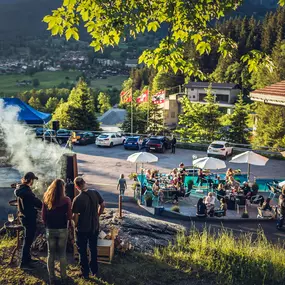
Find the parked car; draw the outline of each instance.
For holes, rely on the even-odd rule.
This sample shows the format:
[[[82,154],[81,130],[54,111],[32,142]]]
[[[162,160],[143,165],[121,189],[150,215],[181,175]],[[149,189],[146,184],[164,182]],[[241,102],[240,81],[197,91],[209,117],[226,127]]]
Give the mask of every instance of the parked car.
[[[146,151],[158,151],[164,153],[165,151],[166,150],[171,148],[171,142],[167,137],[163,136],[152,136],[154,137],[150,137],[146,144]]]
[[[126,139],[126,138],[119,133],[106,133],[98,136],[96,140],[96,144],[98,147],[103,146],[107,146],[112,147],[115,145],[125,144],[124,143]]]
[[[126,138],[126,139],[124,143],[124,148],[127,149],[133,149],[138,150],[142,147],[144,140],[141,136],[134,136]]]
[[[64,143],[68,143],[67,142],[69,139],[73,134],[73,132],[69,130],[65,129],[59,129],[56,134],[56,136],[57,140],[60,145]]]
[[[82,145],[92,144],[95,143],[96,139],[96,137],[94,133],[90,132],[80,132],[76,134],[76,140],[75,144]]]
[[[208,148],[207,153],[208,156],[222,156],[225,158],[230,155],[232,155],[233,151],[233,147],[231,147],[229,143],[225,141],[215,141],[211,143]]]

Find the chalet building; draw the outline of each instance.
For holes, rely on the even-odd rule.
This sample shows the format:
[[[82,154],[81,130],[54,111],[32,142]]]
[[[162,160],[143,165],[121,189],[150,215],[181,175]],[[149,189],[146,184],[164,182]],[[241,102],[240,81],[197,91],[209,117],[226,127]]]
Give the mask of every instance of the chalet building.
[[[260,89],[254,90],[254,91],[250,93],[250,96],[251,100],[258,102],[262,102],[266,104],[285,106],[285,81],[281,81],[281,82],[276,83],[265,87]]]
[[[206,94],[206,90],[209,88],[210,84],[209,82],[190,82],[184,86],[186,91],[174,94],[170,94],[160,106],[164,112],[164,124],[170,128],[174,128],[178,125],[179,115],[182,113],[181,98],[186,95],[191,102],[195,103],[206,104],[205,100]],[[238,85],[230,83],[212,83],[212,93],[215,95],[216,101],[223,112],[228,114],[232,113],[238,95],[241,91],[238,86]]]

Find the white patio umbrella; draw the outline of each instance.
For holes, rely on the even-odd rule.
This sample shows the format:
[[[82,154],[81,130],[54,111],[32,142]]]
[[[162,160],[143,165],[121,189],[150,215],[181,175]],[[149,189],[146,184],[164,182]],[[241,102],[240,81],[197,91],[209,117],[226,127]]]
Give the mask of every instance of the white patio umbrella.
[[[128,157],[127,161],[129,161],[133,163],[149,163],[156,162],[158,161],[158,157],[150,153],[146,152],[138,152],[133,154]]]
[[[201,169],[212,169],[210,170],[221,169],[226,168],[226,166],[225,162],[219,159],[218,159],[211,157],[202,157],[204,158],[200,158],[193,161],[193,166],[194,166]]]
[[[264,166],[267,162],[269,159],[256,153],[252,151],[246,151],[246,152],[239,154],[233,157],[230,162],[237,163],[247,163],[248,165],[248,179],[249,181],[250,173],[250,165]]]
[[[128,157],[127,161],[129,161],[133,163],[136,163],[136,166],[139,162],[140,163],[142,164],[141,173],[143,176],[143,164],[146,163],[151,163],[156,162],[158,161],[158,157],[150,153],[146,152],[138,152],[133,154]],[[137,171],[137,166],[136,168],[136,173]]]

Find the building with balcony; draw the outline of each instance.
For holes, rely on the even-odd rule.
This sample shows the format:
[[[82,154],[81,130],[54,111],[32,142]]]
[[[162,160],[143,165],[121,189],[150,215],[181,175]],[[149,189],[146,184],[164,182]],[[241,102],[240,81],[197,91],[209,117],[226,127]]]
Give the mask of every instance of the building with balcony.
[[[188,97],[191,102],[195,102],[205,104],[206,91],[211,85],[212,89],[212,92],[215,96],[217,102],[221,108],[226,108],[226,113],[231,113],[235,103],[238,95],[241,91],[237,84],[229,83],[221,83],[199,82],[190,82],[185,85],[185,93]]]

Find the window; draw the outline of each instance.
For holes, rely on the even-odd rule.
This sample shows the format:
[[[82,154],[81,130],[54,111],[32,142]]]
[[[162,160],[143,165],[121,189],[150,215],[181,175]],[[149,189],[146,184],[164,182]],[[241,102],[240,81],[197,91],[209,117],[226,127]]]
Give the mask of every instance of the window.
[[[195,95],[191,96],[193,97],[193,99],[197,97]]]
[[[115,138],[115,135],[111,135],[111,138]]]
[[[217,94],[216,97],[216,102],[221,102],[228,103],[229,99],[229,95],[227,95]]]
[[[191,91],[194,91],[194,88],[191,88]]]
[[[175,112],[171,112],[171,118],[175,118],[175,114],[176,116]]]
[[[200,93],[199,96],[199,101],[202,102],[200,101],[205,101],[205,97],[208,95],[204,93]]]

